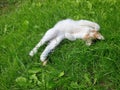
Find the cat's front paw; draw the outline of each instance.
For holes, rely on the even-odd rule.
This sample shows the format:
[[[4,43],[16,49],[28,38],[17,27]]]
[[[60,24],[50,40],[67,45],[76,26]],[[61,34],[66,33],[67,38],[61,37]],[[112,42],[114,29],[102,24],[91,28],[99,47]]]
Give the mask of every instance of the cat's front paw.
[[[91,46],[93,44],[89,42],[86,42],[87,47],[88,46]]]

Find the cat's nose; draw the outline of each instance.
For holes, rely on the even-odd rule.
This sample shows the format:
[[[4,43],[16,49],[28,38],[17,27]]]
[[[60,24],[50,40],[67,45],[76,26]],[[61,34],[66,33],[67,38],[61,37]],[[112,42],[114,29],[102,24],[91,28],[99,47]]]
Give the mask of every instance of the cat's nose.
[[[100,40],[105,40],[105,38],[101,35],[97,38]]]

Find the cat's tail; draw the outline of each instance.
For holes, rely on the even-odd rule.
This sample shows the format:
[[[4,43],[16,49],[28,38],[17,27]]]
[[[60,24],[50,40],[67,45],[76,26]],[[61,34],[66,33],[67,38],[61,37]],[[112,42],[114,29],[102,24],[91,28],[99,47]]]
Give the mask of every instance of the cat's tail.
[[[30,56],[34,56],[34,54],[36,54],[39,48],[47,42],[51,40],[56,37],[57,32],[56,31],[53,27],[52,29],[49,29],[45,34],[38,44],[31,50],[29,54]]]

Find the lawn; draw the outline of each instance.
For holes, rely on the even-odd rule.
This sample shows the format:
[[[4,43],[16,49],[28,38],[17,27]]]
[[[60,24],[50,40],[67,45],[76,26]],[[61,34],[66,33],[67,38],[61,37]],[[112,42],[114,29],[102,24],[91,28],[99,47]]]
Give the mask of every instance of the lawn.
[[[0,90],[120,90],[120,11],[120,0],[6,0],[6,4],[0,1]],[[39,58],[46,45],[42,46],[39,50],[37,54],[32,58],[28,55],[30,50],[35,46],[42,37],[47,30],[52,27],[60,20],[67,19],[65,18],[70,18],[76,20],[85,19],[97,22],[101,27],[100,31],[105,38],[105,41],[98,41],[91,46],[90,47],[86,46],[84,41],[80,40],[76,40],[75,42],[70,42],[72,41],[65,40],[49,55],[48,60],[49,58],[48,64],[44,67],[40,61]]]

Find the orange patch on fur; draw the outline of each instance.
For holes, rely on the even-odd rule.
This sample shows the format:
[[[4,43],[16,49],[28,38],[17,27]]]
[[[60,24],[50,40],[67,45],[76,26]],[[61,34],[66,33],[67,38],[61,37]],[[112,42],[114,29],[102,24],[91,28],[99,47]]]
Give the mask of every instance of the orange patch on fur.
[[[87,34],[86,36],[85,34],[84,40],[86,40],[90,38],[89,34]]]
[[[91,32],[98,32],[96,30],[92,30]]]
[[[95,32],[93,37],[96,39],[99,37],[99,32]]]

